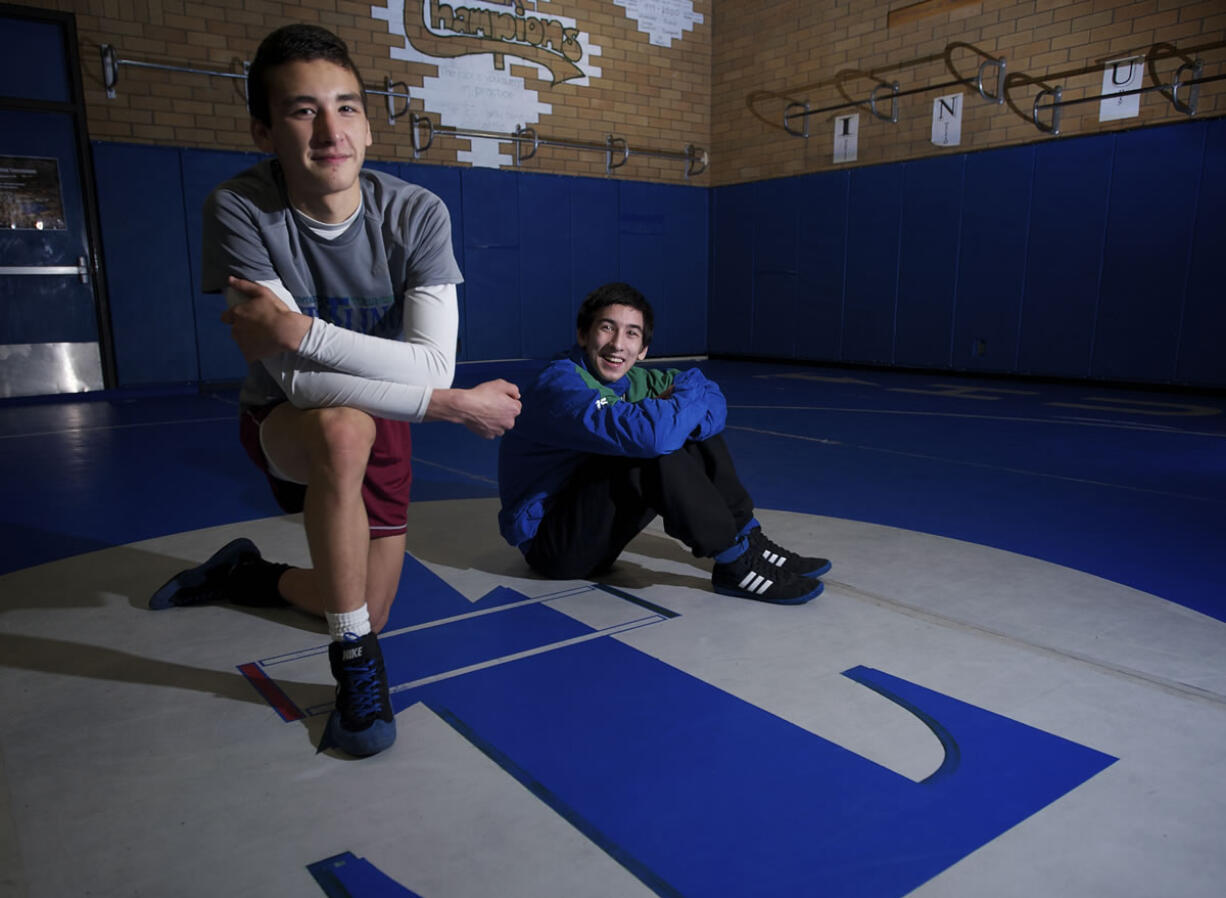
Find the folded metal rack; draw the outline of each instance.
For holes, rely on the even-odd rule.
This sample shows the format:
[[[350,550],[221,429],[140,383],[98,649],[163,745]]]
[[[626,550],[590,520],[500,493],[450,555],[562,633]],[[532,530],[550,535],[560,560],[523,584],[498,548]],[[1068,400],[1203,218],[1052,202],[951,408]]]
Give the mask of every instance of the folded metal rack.
[[[605,155],[605,172],[610,175],[634,156],[675,159],[685,163],[684,175],[687,179],[703,173],[709,164],[708,152],[691,144],[679,152],[654,149],[631,149],[626,139],[609,134],[603,142],[555,139],[540,136],[534,128],[517,126],[514,132],[498,132],[434,125],[429,117],[408,110],[410,95],[406,83],[386,77],[383,90],[365,87],[367,94],[385,96],[389,125],[395,125],[400,118],[409,116],[410,139],[415,159],[431,147],[435,135],[459,138],[491,139],[515,143],[515,163],[517,167],[525,160],[532,158],[541,146],[599,152]],[[244,99],[250,63],[243,60],[241,72],[202,69],[121,58],[113,45],[103,43],[100,47],[104,87],[108,98],[115,98],[120,67],[125,66],[243,80]]]
[[[901,90],[898,80],[890,82],[879,81],[874,87],[866,100],[855,100],[811,110],[808,101],[789,103],[785,109],[783,119],[784,129],[791,135],[806,138],[810,137],[808,124],[811,116],[853,108],[863,108],[867,104],[870,113],[881,120],[897,123],[899,112],[898,102],[902,97],[963,86],[973,86],[985,101],[1003,105],[1006,70],[1006,61],[1004,57],[996,58],[988,57],[980,64],[975,78],[959,78],[937,84]],[[984,86],[985,76],[989,68],[995,71],[995,92],[991,92]],[[889,113],[878,110],[878,103],[886,97],[881,93],[888,90]],[[798,129],[791,123],[797,119],[803,119],[803,126]]]
[[[415,159],[430,148],[436,135],[454,138],[489,139],[515,144],[515,166],[533,157],[541,146],[603,153],[605,157],[605,173],[609,174],[621,167],[633,156],[679,160],[685,163],[684,176],[688,178],[704,173],[710,159],[706,151],[690,143],[681,152],[656,149],[632,149],[624,138],[609,134],[603,142],[558,139],[540,136],[534,128],[518,125],[514,132],[501,132],[437,125],[427,116],[409,112],[410,122],[410,137]]]
[[[940,83],[902,90],[898,81],[887,82],[867,72],[878,81],[867,97],[813,109],[807,101],[789,103],[784,110],[783,127],[790,135],[809,138],[809,117],[854,108],[866,108],[878,119],[897,124],[899,116],[899,101],[902,97],[967,85],[975,87],[982,98],[991,103],[1002,104],[1006,103],[1006,88],[1020,83],[1040,85],[1040,89],[1032,103],[1030,121],[1043,133],[1060,135],[1061,110],[1065,107],[1154,92],[1158,92],[1168,100],[1176,111],[1191,116],[1197,113],[1200,85],[1226,80],[1226,73],[1204,77],[1204,60],[1187,55],[1226,46],[1226,42],[1215,42],[1190,48],[1185,52],[1168,43],[1157,43],[1143,58],[1153,83],[1140,88],[1066,99],[1064,85],[1052,86],[1045,80],[1022,74],[1015,74],[1006,79],[1006,59],[992,57],[972,45],[961,43],[948,45],[945,59],[952,70],[948,54],[956,47],[970,49],[984,57],[974,78],[958,78]],[[1184,61],[1175,71],[1169,83],[1162,83],[1156,72],[1157,61],[1179,57]],[[1046,76],[1052,80],[1102,72],[1109,63],[1095,63],[1085,68]],[[990,69],[995,71],[995,91],[988,90],[984,83]],[[906,63],[902,67],[930,61],[930,57]],[[887,98],[889,102],[888,112],[882,108]],[[804,123],[798,127],[794,124],[798,119]]]
[[[242,73],[202,69],[122,58],[118,56],[116,48],[112,44],[102,43],[100,47],[103,81],[107,97],[113,100],[117,94],[116,88],[119,81],[119,70],[121,66],[167,71],[243,80],[244,96],[246,98],[246,80],[250,63],[242,61]]]
[[[1098,94],[1070,99],[1063,99],[1063,86],[1043,87],[1033,99],[1031,121],[1042,132],[1056,136],[1060,135],[1061,111],[1065,107],[1142,94],[1157,92],[1166,98],[1175,110],[1189,116],[1196,115],[1199,99],[1200,85],[1226,80],[1226,73],[1203,78],[1204,61],[1198,58],[1180,65],[1169,84],[1157,83],[1126,91]],[[1040,110],[1051,112],[1048,122],[1040,121]],[[1180,90],[1188,88],[1187,101],[1180,100]],[[1191,78],[1184,78],[1185,74],[1190,74]],[[1047,98],[1052,102],[1044,103]]]
[[[242,72],[237,72],[202,69],[129,59],[119,57],[114,46],[104,43],[100,47],[104,85],[107,97],[113,99],[117,94],[116,89],[119,79],[119,68],[123,66],[201,75],[242,80],[244,99],[247,100],[247,79],[251,63],[245,60],[241,62]],[[396,93],[392,91],[393,82],[387,79],[385,91],[363,86],[367,93],[386,96],[389,115],[389,124],[394,124],[393,107],[396,98],[408,99],[408,93]]]

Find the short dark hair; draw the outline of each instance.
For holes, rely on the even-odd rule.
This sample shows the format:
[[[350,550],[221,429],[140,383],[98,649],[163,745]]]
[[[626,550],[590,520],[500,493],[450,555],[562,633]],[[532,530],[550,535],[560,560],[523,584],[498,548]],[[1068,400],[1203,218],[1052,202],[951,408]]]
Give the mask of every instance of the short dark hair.
[[[248,72],[248,105],[251,116],[266,125],[271,125],[268,77],[272,68],[298,60],[325,59],[353,73],[361,89],[363,107],[366,108],[366,92],[362,77],[343,40],[325,28],[306,24],[292,24],[278,28],[265,37]]]
[[[584,300],[579,309],[576,322],[577,331],[586,334],[602,309],[615,304],[628,306],[640,311],[643,318],[643,346],[648,346],[651,342],[654,325],[654,315],[652,307],[640,291],[625,283],[616,282],[603,285],[590,293]]]

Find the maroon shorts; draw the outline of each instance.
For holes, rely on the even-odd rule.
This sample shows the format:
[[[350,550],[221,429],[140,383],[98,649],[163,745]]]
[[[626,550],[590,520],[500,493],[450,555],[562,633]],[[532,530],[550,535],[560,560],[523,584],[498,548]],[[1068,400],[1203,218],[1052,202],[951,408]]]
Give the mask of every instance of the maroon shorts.
[[[412,475],[410,426],[408,422],[374,417],[376,433],[362,489],[372,539],[405,533]],[[298,513],[303,510],[306,491],[305,485],[283,480],[271,474],[259,438],[260,424],[277,405],[244,410],[240,416],[240,441],[251,459],[266,475],[278,505],[288,514]]]

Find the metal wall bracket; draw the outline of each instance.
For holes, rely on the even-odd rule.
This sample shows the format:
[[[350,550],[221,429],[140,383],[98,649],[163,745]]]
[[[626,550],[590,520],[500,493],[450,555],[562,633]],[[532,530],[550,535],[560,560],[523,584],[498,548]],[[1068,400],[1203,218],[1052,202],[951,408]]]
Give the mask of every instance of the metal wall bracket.
[[[870,95],[869,101],[871,113],[879,119],[893,123],[898,123],[898,97],[900,86],[898,80],[889,84],[881,83],[874,88]],[[890,111],[888,115],[879,112],[877,107],[878,95],[883,88],[891,90],[890,103]]]
[[[625,139],[609,134],[606,140],[606,175],[611,174],[613,170],[622,166],[628,161],[630,154],[630,149]],[[620,151],[621,157],[619,161],[614,162],[614,155],[615,151]]]
[[[388,125],[395,125],[396,121],[408,112],[410,98],[407,85],[404,81],[393,81],[389,75],[384,78],[386,104],[388,115]],[[403,108],[397,111],[395,101],[399,98],[404,100]],[[396,87],[403,88],[403,93],[395,92]]]
[[[1203,71],[1203,62],[1200,58],[1190,62],[1185,63],[1178,68],[1174,74],[1169,90],[1164,89],[1160,92],[1168,99],[1176,110],[1190,116],[1196,114],[1199,96],[1200,82]],[[1190,72],[1192,83],[1189,87],[1188,99],[1186,103],[1179,99],[1180,88],[1187,86],[1183,77],[1185,72]]]
[[[1060,124],[1062,91],[1061,87],[1042,89],[1035,97],[1032,109],[1032,122],[1040,131],[1058,136],[1060,132]],[[1052,97],[1053,102],[1042,108],[1051,110],[1051,120],[1049,125],[1039,121],[1039,114],[1041,101],[1048,96]]]
[[[245,101],[249,100],[247,93],[247,80],[250,64],[247,60],[242,62],[242,73],[209,70],[120,58],[112,45],[103,43],[100,48],[104,85],[108,99],[114,99],[117,94],[116,89],[119,79],[119,70],[121,66],[128,66],[162,71],[166,71],[242,80]]]
[[[515,161],[517,166],[523,161],[534,157],[540,145],[539,136],[535,129],[525,126],[517,126],[515,132],[515,147],[516,157]],[[523,151],[524,142],[530,142],[531,146],[528,152]]]
[[[699,175],[706,171],[709,161],[708,153],[692,144],[686,146],[685,151],[688,158],[685,174],[686,179],[692,176]]]
[[[785,107],[783,119],[783,127],[790,134],[808,139],[809,135],[809,118],[810,112],[809,101],[800,102],[791,102]],[[795,118],[801,118],[804,127],[800,130],[796,130],[790,122]]]
[[[1006,71],[1006,59],[1002,57],[998,59],[986,59],[979,67],[976,82],[976,87],[982,99],[1002,105],[1005,101],[1004,90]],[[995,76],[996,90],[994,94],[987,91],[984,86],[985,69],[990,67],[995,70]]]
[[[116,95],[115,87],[118,81],[118,66],[114,46],[105,43],[100,45],[100,50],[104,85],[107,97],[112,100]]]
[[[410,140],[413,150],[413,155],[415,159],[432,146],[434,131],[433,123],[428,116],[410,113]],[[424,141],[422,136],[424,133]]]

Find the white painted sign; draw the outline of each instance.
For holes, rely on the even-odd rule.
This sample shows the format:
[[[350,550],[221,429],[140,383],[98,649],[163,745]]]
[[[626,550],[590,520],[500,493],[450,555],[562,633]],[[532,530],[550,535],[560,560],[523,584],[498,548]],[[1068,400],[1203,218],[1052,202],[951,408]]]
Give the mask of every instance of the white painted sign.
[[[935,146],[960,146],[963,103],[963,93],[957,93],[938,97],[934,100],[933,107],[931,141]]]
[[[694,25],[703,22],[702,14],[694,12],[692,0],[614,0],[614,4],[623,8],[628,17],[636,21],[639,30],[649,35],[649,44],[671,48],[672,41],[683,38],[683,32],[692,30]]]
[[[372,20],[384,22],[390,34],[403,40],[403,45],[389,48],[391,59],[436,65],[437,75],[424,77],[422,86],[409,90],[441,124],[462,129],[511,133],[520,125],[535,124],[553,108],[511,71],[513,65],[534,65],[544,80],[587,87],[602,71],[592,60],[601,52],[574,19],[555,14],[547,8],[537,11],[535,2],[508,3],[495,0],[462,0],[449,4],[431,0],[386,0],[386,6],[370,6]],[[457,158],[475,166],[494,167],[514,164],[512,155],[500,152],[497,139],[471,139],[471,150],[460,150]]]
[[[833,162],[838,163],[856,161],[858,149],[858,131],[859,113],[835,117],[835,128]]]
[[[1142,57],[1133,57],[1106,62],[1104,69],[1102,92],[1105,97],[1100,103],[1100,121],[1117,120],[1139,116],[1140,94],[1132,94],[1128,96],[1108,96],[1141,88],[1144,76],[1144,61]]]

